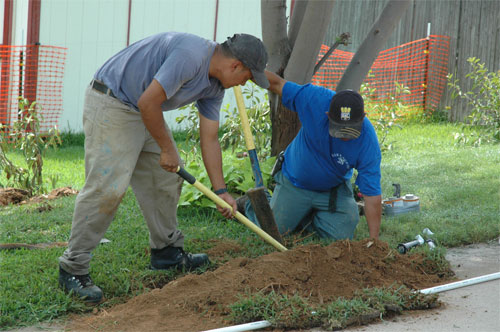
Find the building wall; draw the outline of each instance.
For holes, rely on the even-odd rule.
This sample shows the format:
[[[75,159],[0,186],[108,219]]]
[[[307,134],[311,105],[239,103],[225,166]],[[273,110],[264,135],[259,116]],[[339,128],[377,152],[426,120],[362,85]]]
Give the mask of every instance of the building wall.
[[[89,84],[95,71],[111,56],[127,45],[127,32],[129,9],[129,0],[42,0],[41,13],[40,44],[67,47],[68,51],[63,95],[64,99],[64,110],[59,123],[61,130],[82,131],[81,120],[85,87]],[[172,30],[193,33],[209,39],[214,39],[216,0],[132,0],[130,23],[130,43],[159,32]],[[261,38],[260,7],[260,0],[219,0],[216,42],[222,42],[235,33],[249,33]],[[165,112],[165,117],[170,126],[176,128],[175,119],[181,111]],[[223,105],[229,104],[236,106],[232,92],[228,89]]]
[[[22,45],[26,44],[27,36],[27,27],[28,5],[28,0],[19,0],[14,2],[13,17],[13,27],[12,44],[17,45]]]

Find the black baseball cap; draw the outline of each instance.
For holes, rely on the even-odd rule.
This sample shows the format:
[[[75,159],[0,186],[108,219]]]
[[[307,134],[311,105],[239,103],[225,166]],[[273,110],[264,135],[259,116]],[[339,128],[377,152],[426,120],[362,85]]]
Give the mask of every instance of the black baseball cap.
[[[336,138],[353,139],[357,138],[360,136],[365,115],[364,108],[364,102],[362,96],[354,90],[342,90],[334,95],[332,98],[328,115],[329,119],[329,132],[331,136]]]
[[[267,89],[270,84],[264,72],[268,59],[268,55],[264,45],[260,39],[248,34],[236,34],[232,37],[228,37],[226,43],[233,55],[239,60],[248,68],[249,68],[253,76],[253,81],[261,87]]]

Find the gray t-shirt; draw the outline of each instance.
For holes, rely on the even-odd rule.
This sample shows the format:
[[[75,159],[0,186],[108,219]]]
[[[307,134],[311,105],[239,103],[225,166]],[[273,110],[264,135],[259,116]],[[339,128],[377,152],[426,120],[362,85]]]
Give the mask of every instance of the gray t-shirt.
[[[162,111],[172,110],[196,101],[196,105],[200,113],[209,119],[218,121],[220,108],[224,95],[224,88],[217,79],[209,77],[209,64],[216,46],[215,42],[187,33],[167,32],[157,34],[141,40],[124,49],[109,59],[96,73],[94,78],[101,81],[109,87],[118,99],[137,108],[137,103],[141,95],[154,79],[158,81],[165,91],[167,99],[162,105]]]

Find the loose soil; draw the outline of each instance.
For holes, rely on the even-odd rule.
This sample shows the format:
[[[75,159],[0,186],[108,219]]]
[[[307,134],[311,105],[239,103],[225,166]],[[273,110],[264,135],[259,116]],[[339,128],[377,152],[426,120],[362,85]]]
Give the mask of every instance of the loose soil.
[[[412,289],[421,289],[448,282],[453,274],[450,270],[444,272],[420,254],[402,255],[382,241],[364,240],[359,242],[343,241],[335,242],[327,246],[313,245],[300,246],[285,252],[276,252],[253,259],[242,257],[231,259],[213,271],[209,271],[200,275],[189,274],[167,284],[162,289],[155,289],[109,309],[96,309],[94,314],[85,316],[75,317],[66,328],[71,331],[198,331],[235,325],[228,320],[229,306],[238,300],[238,295],[260,292],[265,294],[273,291],[280,294],[291,296],[295,294],[308,298],[309,304],[321,304],[333,301],[340,297],[351,298],[359,289],[377,287],[388,287],[397,283]],[[233,242],[219,242],[209,252],[212,260],[224,259],[224,255],[229,251],[238,252],[238,245]]]
[[[0,188],[0,206],[5,206],[11,204],[18,204],[39,203],[54,199],[60,197],[72,195],[79,193],[70,187],[63,187],[52,190],[49,194],[46,194],[30,197],[28,191],[22,189],[12,188]]]

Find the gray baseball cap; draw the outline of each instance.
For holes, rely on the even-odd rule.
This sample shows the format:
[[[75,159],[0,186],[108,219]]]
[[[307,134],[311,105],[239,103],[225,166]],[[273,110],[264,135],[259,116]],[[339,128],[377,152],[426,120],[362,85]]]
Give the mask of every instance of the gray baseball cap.
[[[248,34],[236,34],[232,37],[228,37],[226,43],[233,55],[239,60],[248,68],[249,68],[253,76],[253,81],[261,87],[267,89],[270,84],[264,72],[268,60],[268,56],[264,45],[260,39]]]

